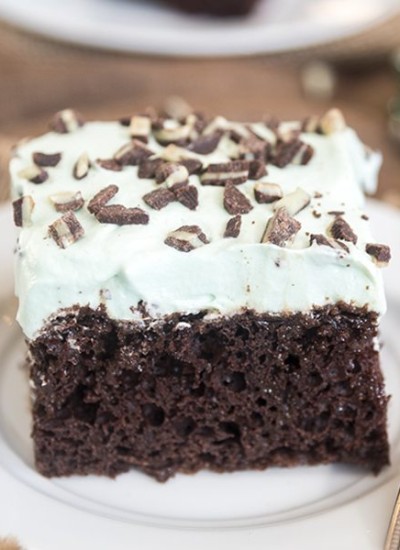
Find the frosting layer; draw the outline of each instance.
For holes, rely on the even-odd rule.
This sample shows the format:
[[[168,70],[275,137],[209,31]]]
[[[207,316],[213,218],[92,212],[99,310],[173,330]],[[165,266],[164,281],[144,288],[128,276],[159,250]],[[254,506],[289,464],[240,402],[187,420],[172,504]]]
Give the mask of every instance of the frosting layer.
[[[343,302],[382,314],[386,308],[380,271],[365,250],[366,243],[373,243],[368,221],[363,214],[365,191],[374,192],[381,156],[366,150],[353,130],[346,128],[328,135],[302,132],[300,140],[314,148],[314,155],[306,166],[291,164],[281,168],[268,163],[268,173],[257,181],[278,184],[285,196],[299,188],[310,196],[310,203],[293,216],[302,226],[284,246],[262,241],[267,222],[274,214],[275,203],[260,203],[255,200],[255,181],[248,180],[235,186],[250,202],[252,209],[241,216],[241,227],[238,237],[224,237],[226,226],[232,216],[224,207],[224,187],[220,185],[202,185],[201,176],[191,175],[188,182],[198,191],[198,206],[193,210],[175,200],[159,210],[150,207],[142,198],[151,191],[167,187],[167,183],[157,184],[153,178],[138,178],[138,166],[125,166],[119,172],[103,169],[96,159],[109,159],[129,141],[129,128],[115,122],[92,122],[63,134],[52,132],[20,145],[11,163],[13,197],[30,196],[34,202],[29,224],[22,225],[16,250],[16,292],[19,297],[18,321],[29,339],[34,339],[46,321],[60,309],[76,305],[105,306],[109,315],[115,319],[130,320],[140,317],[138,304],[144,303],[149,314],[156,317],[177,312],[195,313],[205,309],[212,315],[229,315],[245,309],[273,313],[308,311],[314,307]],[[63,215],[54,206],[54,195],[79,192],[85,205],[74,213],[84,232],[83,237],[62,249],[49,234],[49,227]],[[89,201],[109,184],[119,188],[107,205],[120,204],[147,212],[150,221],[146,224],[122,225],[100,222],[87,208]],[[198,226],[209,241],[187,253],[165,244],[167,235],[183,226]],[[337,217],[343,218],[357,237],[357,242],[339,240],[338,246],[332,247],[310,242],[310,235],[329,235],[329,228]],[[62,153],[56,166],[45,168],[48,178],[40,184],[28,180],[26,169],[32,166],[32,155],[38,152],[47,154]],[[234,141],[223,138],[211,155],[191,154],[192,158],[200,158],[204,166],[231,160]],[[85,154],[90,158],[91,167],[82,180],[73,176],[78,158]],[[151,137],[148,146],[157,155],[163,155],[166,149]],[[272,131],[259,122],[250,126],[255,133],[269,135]]]

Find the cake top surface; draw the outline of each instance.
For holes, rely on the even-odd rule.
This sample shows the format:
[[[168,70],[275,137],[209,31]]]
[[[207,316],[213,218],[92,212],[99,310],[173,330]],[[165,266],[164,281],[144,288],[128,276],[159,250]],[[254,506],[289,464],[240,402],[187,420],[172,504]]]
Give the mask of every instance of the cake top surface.
[[[119,319],[137,319],[145,311],[155,317],[176,312],[191,313],[206,309],[212,315],[236,313],[246,308],[277,313],[301,311],[341,301],[382,313],[385,305],[379,268],[390,257],[386,246],[374,243],[364,211],[364,192],[374,192],[381,156],[365,147],[352,129],[347,127],[340,111],[332,110],[322,117],[283,123],[274,120],[244,124],[218,117],[208,121],[194,112],[178,120],[148,112],[115,122],[83,122],[78,114],[69,110],[57,114],[52,122],[52,132],[18,145],[11,163],[15,223],[21,228],[16,251],[18,293],[20,300],[18,319],[29,339],[39,332],[45,321],[59,310],[76,305],[105,306],[111,317]]]

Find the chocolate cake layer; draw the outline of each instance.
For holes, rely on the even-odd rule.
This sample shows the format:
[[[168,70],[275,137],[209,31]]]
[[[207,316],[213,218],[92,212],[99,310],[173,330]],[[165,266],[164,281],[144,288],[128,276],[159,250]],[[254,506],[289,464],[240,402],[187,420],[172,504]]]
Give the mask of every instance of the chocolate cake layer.
[[[378,473],[389,461],[386,427],[386,398],[375,343],[378,316],[362,308],[353,308],[343,303],[314,309],[310,314],[270,315],[247,311],[233,316],[208,319],[203,315],[172,315],[159,321],[144,317],[143,323],[121,322],[110,319],[102,309],[92,310],[87,307],[61,312],[30,345],[31,377],[34,384],[33,433],[37,468],[43,475],[99,474],[111,477],[135,467],[163,482],[177,472],[192,473],[204,468],[220,472],[302,464],[341,463],[356,464]]]

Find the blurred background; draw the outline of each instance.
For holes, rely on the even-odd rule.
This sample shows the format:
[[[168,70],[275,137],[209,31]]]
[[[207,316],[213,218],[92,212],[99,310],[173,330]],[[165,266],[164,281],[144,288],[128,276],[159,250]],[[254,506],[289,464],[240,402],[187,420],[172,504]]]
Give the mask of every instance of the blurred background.
[[[64,3],[52,0],[0,0],[0,202],[8,196],[7,164],[10,148],[20,138],[45,131],[50,117],[55,111],[68,107],[77,108],[88,118],[118,118],[152,105],[160,108],[168,96],[177,96],[210,115],[219,113],[239,120],[254,120],[268,114],[287,119],[321,113],[332,105],[342,108],[350,124],[354,125],[365,142],[383,151],[385,160],[378,197],[400,207],[400,5],[398,0],[171,0],[162,2],[131,0],[70,0]]]

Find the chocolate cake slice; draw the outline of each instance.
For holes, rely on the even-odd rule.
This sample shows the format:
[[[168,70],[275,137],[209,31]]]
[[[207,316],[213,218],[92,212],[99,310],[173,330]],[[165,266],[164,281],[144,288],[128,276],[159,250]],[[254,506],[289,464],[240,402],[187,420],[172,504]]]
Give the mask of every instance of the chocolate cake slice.
[[[364,193],[374,191],[381,155],[367,149],[337,110],[304,121],[241,123],[189,113],[175,119],[146,112],[115,122],[84,122],[79,114],[67,109],[53,117],[50,133],[19,145],[11,162],[14,220],[20,229],[16,251],[16,290],[19,297],[18,320],[26,337],[32,390],[33,438],[37,469],[46,476],[96,473],[111,477],[135,467],[163,482],[177,472],[192,473],[204,468],[220,472],[304,464],[348,463],[378,472],[389,463],[386,415],[387,398],[379,362],[378,328],[385,304],[380,268],[391,259],[388,247],[374,241],[364,209]]]

